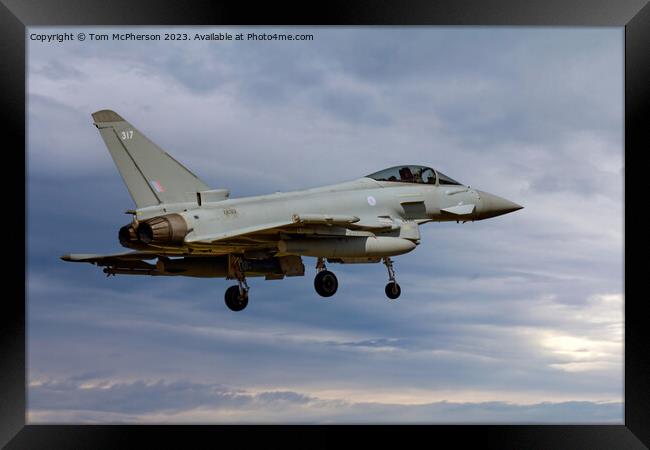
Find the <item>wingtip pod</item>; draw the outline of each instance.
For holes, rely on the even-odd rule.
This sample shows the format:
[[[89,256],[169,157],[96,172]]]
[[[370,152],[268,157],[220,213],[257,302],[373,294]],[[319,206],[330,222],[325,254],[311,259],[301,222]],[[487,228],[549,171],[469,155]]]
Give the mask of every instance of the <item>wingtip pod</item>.
[[[112,110],[105,109],[101,110],[95,112],[91,114],[95,123],[116,122],[125,121],[122,117]]]
[[[66,254],[61,256],[60,255],[60,259],[64,261],[73,262],[77,262],[82,261],[86,258],[94,255],[84,254]]]
[[[102,255],[92,254],[66,254],[60,257],[63,261],[76,262],[86,262],[87,260],[91,260],[101,256]]]

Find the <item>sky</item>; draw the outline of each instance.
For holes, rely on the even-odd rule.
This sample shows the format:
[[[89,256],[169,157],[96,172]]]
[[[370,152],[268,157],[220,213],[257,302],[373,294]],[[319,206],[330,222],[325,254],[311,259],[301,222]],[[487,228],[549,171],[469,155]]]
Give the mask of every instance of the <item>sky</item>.
[[[27,276],[28,422],[37,423],[623,423],[623,28],[412,27],[228,28],[37,28],[28,29]],[[385,298],[386,269],[382,264],[330,266],[340,280],[337,294],[327,300],[313,292],[314,258],[305,258],[306,276],[277,281],[252,278],[248,309],[236,314],[224,307],[223,294],[231,280],[175,277],[106,277],[97,266],[61,262],[65,253],[112,253],[122,251],[116,235],[134,205],[89,115],[100,108],[115,111],[213,187],[230,189],[232,198],[345,182],[396,164],[430,165],[459,181],[524,205],[523,211],[469,224],[435,223],[421,226],[422,243],[412,253],[393,258],[402,294],[397,302]],[[189,41],[31,41],[30,34],[66,33],[188,33]],[[311,33],[311,41],[197,41],[195,33]]]

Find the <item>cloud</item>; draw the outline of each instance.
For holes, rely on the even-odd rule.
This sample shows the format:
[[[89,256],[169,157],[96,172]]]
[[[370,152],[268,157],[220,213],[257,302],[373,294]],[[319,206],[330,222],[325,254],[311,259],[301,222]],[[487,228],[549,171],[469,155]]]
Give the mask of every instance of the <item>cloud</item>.
[[[277,388],[332,389],[367,392],[370,399],[389,397],[406,390],[437,391],[436,399],[467,401],[478,396],[487,400],[538,401],[545,398],[611,401],[622,397],[622,298],[619,294],[594,297],[585,304],[562,304],[551,296],[522,300],[518,297],[503,298],[499,290],[494,296],[484,284],[451,296],[426,294],[429,289],[411,290],[397,307],[376,295],[356,296],[356,301],[320,302],[312,296],[310,279],[301,279],[298,286],[274,288],[253,283],[254,303],[250,314],[234,316],[222,306],[220,284],[212,279],[205,293],[188,297],[187,292],[200,292],[209,284],[186,280],[180,284],[171,279],[155,284],[130,279],[96,288],[91,278],[85,286],[35,275],[29,284],[31,377],[38,377],[87,371],[90,360],[95,371],[112,370],[116,378],[153,377],[162,372],[199,381],[208,376],[223,383],[234,377],[245,387],[253,385]],[[275,293],[295,292],[284,302],[278,301]],[[364,290],[372,290],[373,278],[367,273]],[[103,277],[88,265],[88,274]],[[579,365],[588,370],[579,373],[574,369]],[[58,337],[53,343],[47,337],[53,333]],[[264,367],[264,377],[259,377],[259,367]],[[434,286],[445,289],[439,281]]]
[[[504,30],[460,32],[456,30],[339,30],[323,29],[314,42],[272,47],[233,43],[217,46],[196,42],[163,47],[160,43],[103,45],[94,51],[78,43],[46,49],[33,44],[30,54],[30,92],[62,102],[87,116],[92,110],[108,107],[116,109],[135,125],[205,177],[214,174],[214,180],[236,186],[238,175],[247,174],[246,181],[256,188],[299,188],[333,181],[331,175],[286,171],[286,160],[302,163],[326,155],[323,168],[337,171],[342,180],[360,176],[358,168],[373,162],[378,170],[407,156],[439,167],[446,172],[471,175],[471,181],[482,182],[480,175],[500,166],[485,160],[505,151],[503,144],[512,146],[503,162],[513,161],[524,178],[530,179],[530,169],[541,170],[549,176],[568,164],[551,158],[545,166],[518,151],[535,143],[537,158],[556,154],[555,147],[577,132],[590,134],[608,132],[622,155],[622,71],[613,70],[612,64],[622,53],[616,33],[585,29],[569,33],[565,31]],[[62,59],[92,81],[49,79],[40,67]],[[588,171],[587,158],[577,155],[582,162],[571,169]],[[278,170],[260,170],[245,163],[255,157],[262,167]],[[99,138],[86,147],[105,152]],[[482,169],[474,174],[465,162],[469,160]],[[74,126],[94,133],[87,117],[87,126]],[[342,168],[332,163],[341,159],[349,162]]]
[[[357,403],[340,400],[322,399],[292,391],[268,391],[255,393],[230,389],[221,385],[192,383],[187,381],[138,381],[127,383],[110,383],[102,382],[79,384],[70,380],[34,382],[30,387],[28,422],[33,424],[48,423],[233,423],[514,423],[527,423],[621,423],[622,403],[569,402],[526,404],[512,404],[504,402],[467,403],[441,402],[405,405],[385,403]]]
[[[78,70],[57,60],[50,60],[45,65],[34,67],[32,74],[37,74],[56,81],[61,80],[78,79],[82,79],[82,73]]]

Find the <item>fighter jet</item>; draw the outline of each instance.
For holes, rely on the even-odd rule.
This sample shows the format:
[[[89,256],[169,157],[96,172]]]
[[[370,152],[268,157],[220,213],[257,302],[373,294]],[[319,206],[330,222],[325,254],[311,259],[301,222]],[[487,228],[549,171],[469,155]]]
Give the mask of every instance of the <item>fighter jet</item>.
[[[421,241],[419,226],[431,222],[465,222],[487,219],[522,209],[519,204],[460,183],[431,167],[406,164],[385,169],[350,181],[305,190],[231,199],[227,189],[212,189],[188,169],[151,141],[113,110],[100,110],[91,115],[135,203],[135,208],[126,211],[133,219],[118,231],[120,245],[135,251],[107,255],[87,254],[69,254],[61,257],[64,261],[85,262],[100,266],[107,275],[129,275],[219,277],[238,281],[225,291],[225,303],[231,311],[240,311],[247,307],[249,296],[247,277],[265,277],[266,281],[305,275],[302,257],[316,257],[314,287],[319,296],[330,297],[336,293],[338,285],[337,277],[325,264],[384,263],[389,274],[384,294],[391,299],[397,299],[401,293],[391,257],[412,252]]]

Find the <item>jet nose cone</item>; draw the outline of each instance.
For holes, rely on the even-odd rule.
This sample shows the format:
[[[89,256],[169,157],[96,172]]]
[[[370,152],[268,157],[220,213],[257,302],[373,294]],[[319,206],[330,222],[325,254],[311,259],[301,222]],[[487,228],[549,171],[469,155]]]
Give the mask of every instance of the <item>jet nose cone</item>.
[[[523,206],[498,196],[486,192],[478,191],[480,197],[478,211],[479,219],[484,219],[494,217],[516,211],[522,209]]]

